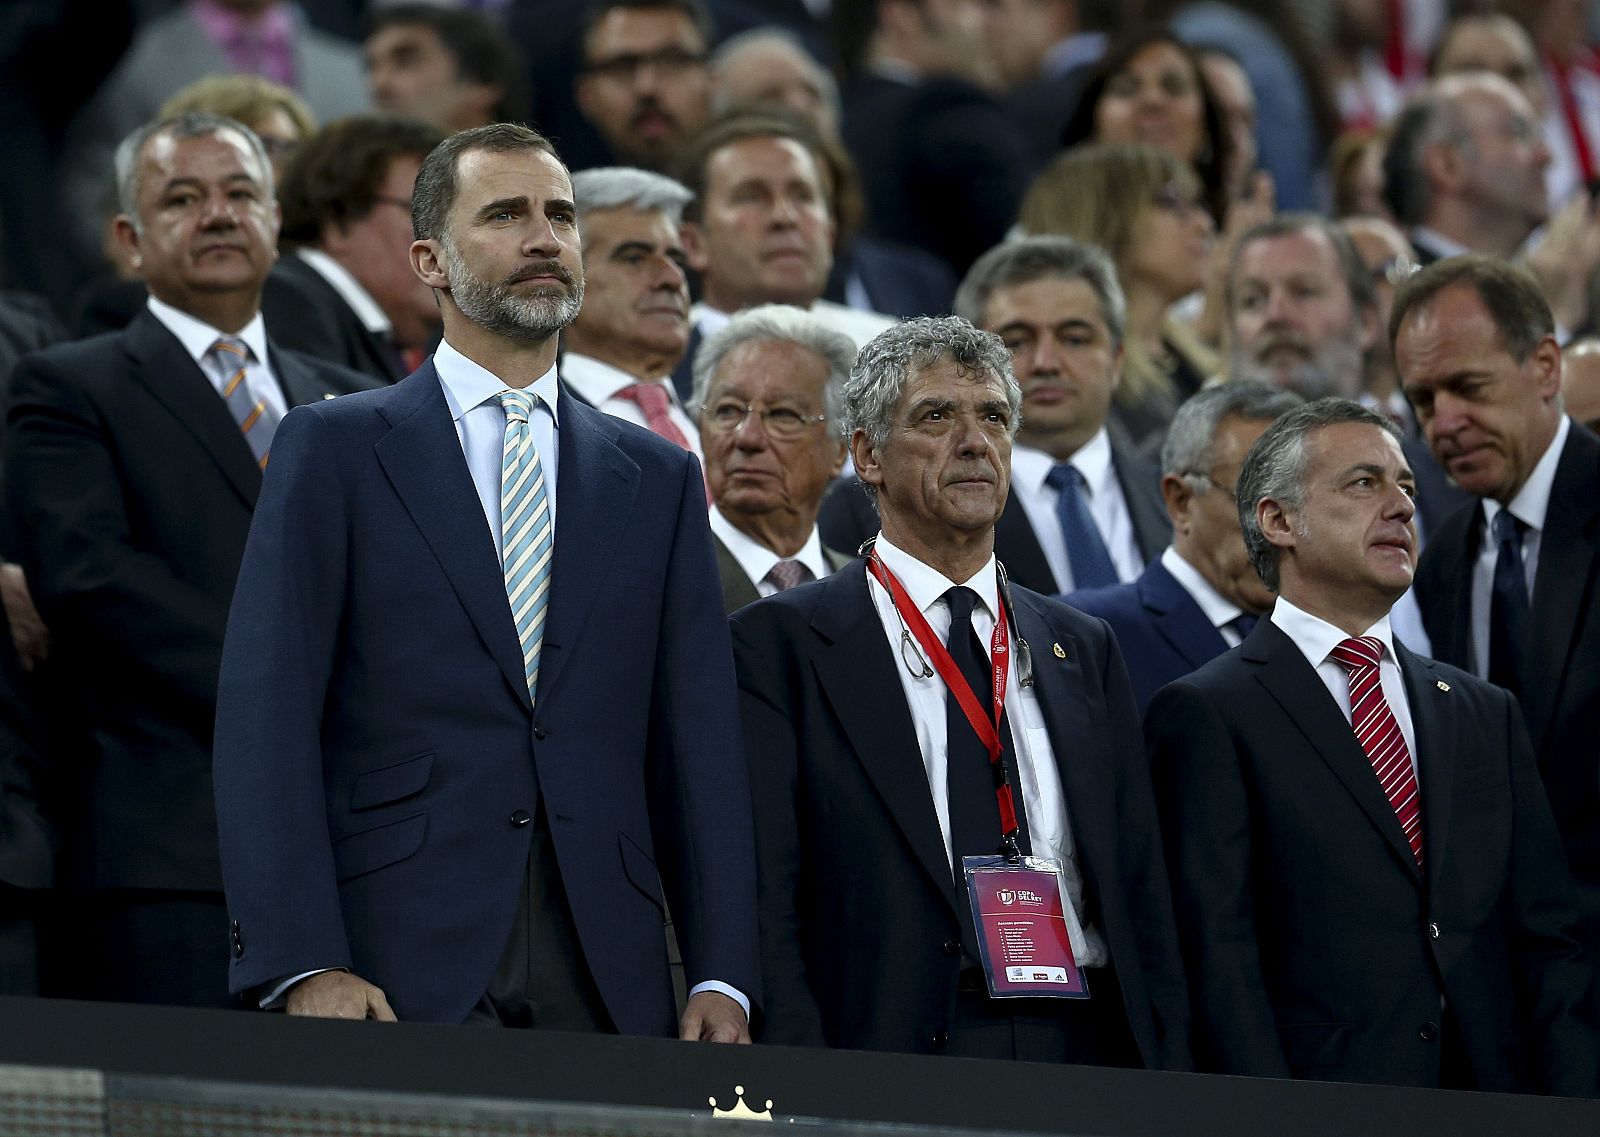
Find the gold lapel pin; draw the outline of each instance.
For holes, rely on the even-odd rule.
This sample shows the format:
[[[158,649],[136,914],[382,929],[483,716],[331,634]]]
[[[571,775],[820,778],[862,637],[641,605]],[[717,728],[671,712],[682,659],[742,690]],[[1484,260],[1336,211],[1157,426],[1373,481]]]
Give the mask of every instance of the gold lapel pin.
[[[323,396],[323,400],[332,400],[337,397],[332,393],[325,392]]]
[[[1057,642],[1052,645],[1055,656],[1059,659],[1066,660],[1066,653],[1060,644]]]
[[[1448,693],[1451,689],[1449,684],[1442,680],[1438,680],[1436,683],[1437,688],[1442,692]]]

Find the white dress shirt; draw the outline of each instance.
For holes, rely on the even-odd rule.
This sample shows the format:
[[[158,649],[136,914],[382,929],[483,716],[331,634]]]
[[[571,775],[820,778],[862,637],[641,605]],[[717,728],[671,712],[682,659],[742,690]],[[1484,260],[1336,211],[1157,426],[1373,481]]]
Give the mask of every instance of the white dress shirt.
[[[1019,786],[1034,855],[1061,863],[1069,903],[1065,913],[1075,959],[1081,967],[1102,966],[1110,959],[1102,934],[1083,920],[1083,886],[1059,772],[1035,690],[1021,686],[1015,665],[1008,669],[1005,703],[1017,762]],[[952,861],[947,776],[947,688],[936,672],[930,679],[913,676],[903,661],[918,658],[909,647],[902,653],[902,623],[889,592],[869,574],[869,588],[896,663],[896,671],[914,722],[918,743],[948,862]],[[875,546],[884,563],[899,580],[942,644],[949,634],[950,616],[944,593],[961,582],[979,597],[971,620],[981,641],[988,644],[1000,605],[994,556],[969,580],[955,583],[896,547],[880,534]],[[996,832],[996,848],[1003,835]]]
[[[1527,526],[1522,535],[1522,555],[1527,593],[1531,605],[1536,602],[1534,591],[1543,531],[1560,456],[1570,433],[1571,420],[1562,414],[1553,439],[1512,501],[1504,507],[1490,497],[1481,499],[1484,518],[1479,550],[1472,572],[1470,612],[1474,675],[1488,679],[1490,648],[1490,619],[1494,571],[1499,552],[1493,524],[1502,507]]]
[[[636,402],[618,396],[622,390],[645,381],[600,360],[568,351],[561,360],[561,376],[578,395],[604,413],[649,429],[642,407]],[[696,457],[703,459],[697,426],[688,416],[681,405],[669,375],[653,382],[668,395],[668,418],[682,431]]]
[[[304,245],[293,253],[320,275],[342,298],[369,332],[386,337],[392,337],[392,323],[381,307],[360,282],[340,263],[322,250]]]
[[[1230,648],[1238,646],[1243,638],[1231,622],[1246,613],[1236,604],[1222,596],[1199,571],[1187,562],[1175,548],[1169,545],[1160,556],[1161,564],[1190,596]]]
[[[1139,551],[1127,503],[1115,471],[1108,432],[1104,426],[1068,460],[1084,476],[1086,504],[1122,583],[1139,577],[1145,563]],[[1062,592],[1074,591],[1075,587],[1060,520],[1056,508],[1060,493],[1045,480],[1058,461],[1039,449],[1013,445],[1011,472],[1011,493],[1019,499]]]
[[[226,398],[222,391],[226,376],[204,360],[220,337],[228,336],[242,340],[252,353],[254,358],[246,364],[246,386],[280,421],[288,409],[285,395],[270,366],[263,318],[258,311],[246,326],[236,333],[226,333],[207,324],[193,316],[159,300],[152,295],[147,300],[147,306],[152,315],[176,337],[221,398]]]
[[[1334,649],[1349,636],[1346,632],[1307,612],[1280,596],[1276,602],[1270,618],[1299,648],[1335,701],[1348,724],[1352,720],[1348,669],[1330,657]],[[1420,788],[1420,770],[1417,764],[1416,740],[1403,676],[1396,659],[1389,619],[1386,615],[1361,635],[1382,640],[1385,650],[1379,665],[1379,677],[1384,697],[1404,737],[1410,760]]]
[[[710,510],[709,519],[712,532],[725,546],[755,586],[760,597],[768,597],[779,591],[778,586],[765,579],[773,567],[782,560],[791,559],[799,562],[811,571],[814,579],[820,580],[832,571],[825,558],[817,529],[814,525],[804,545],[793,557],[783,558],[736,527],[713,505]]]

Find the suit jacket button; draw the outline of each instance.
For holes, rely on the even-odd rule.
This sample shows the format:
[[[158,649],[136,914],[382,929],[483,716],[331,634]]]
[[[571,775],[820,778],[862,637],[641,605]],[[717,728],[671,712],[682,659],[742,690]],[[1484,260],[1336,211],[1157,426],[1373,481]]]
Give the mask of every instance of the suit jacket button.
[[[531,820],[531,816],[529,812],[523,809],[517,809],[511,815],[509,820],[511,825],[516,828],[521,828],[527,826]]]
[[[939,1031],[932,1036],[931,1043],[935,1049],[942,1049],[947,1046],[949,1039],[948,1032],[944,1031]]]
[[[961,950],[961,946],[958,940],[951,939],[946,941],[942,945],[942,951],[947,955],[955,956],[959,954]]]
[[[242,958],[244,951],[239,921],[232,921],[230,929],[230,934],[232,953],[235,958]]]
[[[1430,1021],[1420,1025],[1418,1033],[1420,1038],[1424,1041],[1431,1042],[1437,1039],[1439,1033],[1439,1029],[1438,1025]]]
[[[533,729],[533,735],[536,740],[541,740],[545,739],[547,732],[545,728],[541,725],[535,725]]]
[[[1427,928],[1430,938],[1434,940],[1438,940],[1441,934],[1440,925],[1436,922],[1430,922]]]

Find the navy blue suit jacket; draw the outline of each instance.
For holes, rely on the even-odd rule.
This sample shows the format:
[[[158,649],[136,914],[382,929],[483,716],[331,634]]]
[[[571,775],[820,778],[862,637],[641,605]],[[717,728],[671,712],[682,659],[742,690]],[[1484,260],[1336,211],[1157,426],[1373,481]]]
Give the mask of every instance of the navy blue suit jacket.
[[[529,814],[544,808],[584,958],[617,1029],[626,1034],[675,1035],[676,1017],[662,925],[669,904],[690,984],[720,979],[759,999],[752,827],[731,656],[697,462],[678,447],[562,395],[557,404],[559,469],[553,574],[536,709],[530,703],[500,566],[432,361],[394,387],[301,409],[280,425],[230,620],[219,699],[215,775],[224,878],[236,936],[230,981],[237,992],[315,968],[344,966],[382,987],[399,1018],[460,1022],[481,996],[507,943],[530,847]]]
[[[1115,633],[1133,684],[1135,695],[1142,713],[1157,690],[1228,650],[1228,645],[1192,597],[1157,559],[1134,581],[1098,589],[1080,590],[1063,597],[1068,605],[1107,621]]]

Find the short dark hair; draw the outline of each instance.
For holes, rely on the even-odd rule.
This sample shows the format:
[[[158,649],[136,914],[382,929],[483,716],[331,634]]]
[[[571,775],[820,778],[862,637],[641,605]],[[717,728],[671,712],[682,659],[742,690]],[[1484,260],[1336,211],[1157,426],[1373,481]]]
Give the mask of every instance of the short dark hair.
[[[470,151],[501,153],[524,151],[544,152],[560,163],[560,158],[551,142],[543,135],[529,127],[510,123],[497,123],[455,133],[437,145],[424,160],[416,180],[412,196],[413,233],[416,239],[425,240],[441,236],[459,188],[458,171],[460,158]]]
[[[1226,281],[1226,307],[1230,320],[1235,308],[1237,267],[1247,246],[1258,241],[1301,233],[1320,233],[1326,237],[1336,254],[1353,306],[1359,311],[1373,310],[1377,303],[1377,294],[1371,275],[1348,232],[1339,222],[1319,214],[1307,211],[1292,211],[1278,214],[1246,231],[1235,246]]]
[[[1518,365],[1525,362],[1544,337],[1554,335],[1554,319],[1550,306],[1533,277],[1526,270],[1495,257],[1479,254],[1465,254],[1438,261],[1405,280],[1397,289],[1387,331],[1392,348],[1403,320],[1413,311],[1429,303],[1442,292],[1458,284],[1471,288],[1484,306],[1496,328],[1504,349]]]
[[[1455,139],[1459,133],[1456,120],[1446,100],[1431,90],[1425,90],[1412,98],[1392,121],[1382,163],[1383,179],[1382,198],[1400,225],[1409,227],[1423,223],[1431,207],[1432,192],[1423,164],[1424,150],[1435,142]]]
[[[1121,347],[1126,327],[1126,301],[1109,254],[1097,245],[1058,235],[1038,235],[1005,242],[987,251],[975,261],[959,285],[953,304],[954,314],[982,328],[991,299],[997,291],[1043,280],[1079,280],[1088,286],[1095,295],[1113,348]]]
[[[710,12],[705,0],[589,0],[584,13],[581,43],[586,57],[590,37],[601,22],[614,10],[639,9],[669,9],[684,13],[690,18],[703,41],[709,46],[713,36],[713,26]]]
[[[836,169],[830,161],[826,145],[809,121],[795,113],[777,108],[755,109],[737,109],[714,119],[687,142],[674,165],[674,177],[695,195],[685,210],[685,220],[698,222],[703,216],[708,169],[712,159],[718,151],[734,143],[753,139],[776,138],[795,141],[811,154],[824,190],[831,219],[836,215]]]
[[[399,26],[422,26],[433,32],[456,62],[459,75],[464,79],[500,89],[501,93],[491,112],[498,121],[524,121],[529,117],[528,77],[526,65],[516,44],[494,20],[480,12],[425,3],[405,3],[381,8],[371,17],[369,36],[387,28]]]
[[[283,217],[281,240],[290,244],[313,244],[323,237],[328,227],[359,221],[373,209],[393,159],[405,157],[425,158],[444,138],[443,132],[428,124],[388,115],[355,115],[330,123],[301,145],[284,176],[278,195]]]

